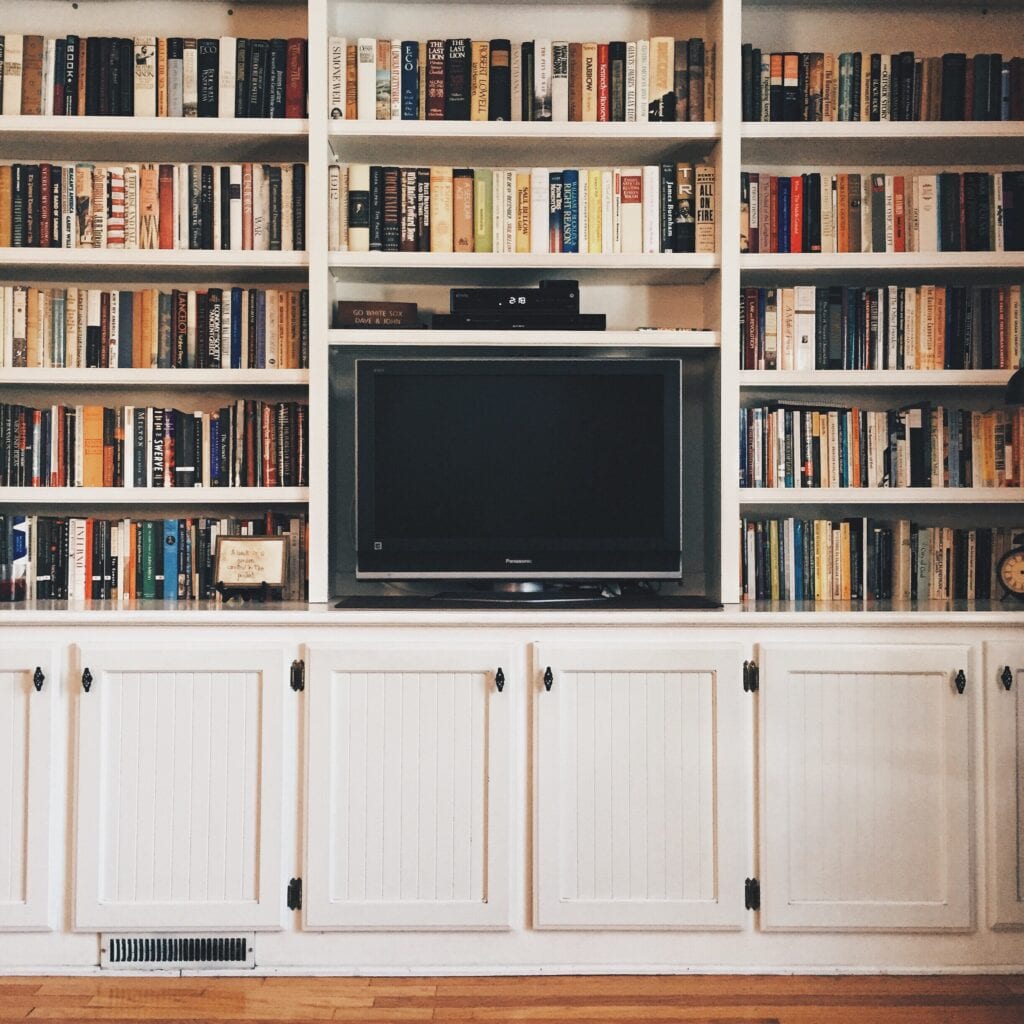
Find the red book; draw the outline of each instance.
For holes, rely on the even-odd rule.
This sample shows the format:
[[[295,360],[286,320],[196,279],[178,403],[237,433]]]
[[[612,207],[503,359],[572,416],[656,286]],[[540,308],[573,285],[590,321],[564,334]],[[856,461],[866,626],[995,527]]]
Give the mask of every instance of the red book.
[[[800,175],[790,177],[790,228],[789,253],[803,253],[803,181]]]
[[[894,242],[894,252],[906,252],[906,213],[905,190],[905,178],[901,175],[894,176],[893,183]]]
[[[288,40],[287,47],[285,85],[285,117],[290,118],[304,118],[306,110],[306,39],[293,38]]]
[[[174,170],[173,165],[161,164],[159,168],[158,186],[159,204],[159,249],[174,249],[175,231],[173,214]]]
[[[41,163],[40,168],[40,221],[39,244],[41,248],[49,248],[52,243],[52,166],[48,163]]]
[[[598,79],[597,102],[597,121],[602,122],[607,122],[611,120],[610,105],[610,77],[609,48],[608,44],[598,44]]]
[[[761,252],[778,253],[778,178],[772,174],[769,184],[769,210],[770,220],[768,245],[766,249],[762,243]]]

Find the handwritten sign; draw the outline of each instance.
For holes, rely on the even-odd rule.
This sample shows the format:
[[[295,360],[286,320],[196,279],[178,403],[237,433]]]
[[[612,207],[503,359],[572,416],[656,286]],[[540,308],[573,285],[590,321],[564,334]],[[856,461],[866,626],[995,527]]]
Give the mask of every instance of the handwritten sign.
[[[217,540],[215,572],[216,582],[230,588],[260,588],[264,584],[274,587],[284,586],[287,545],[287,536],[260,537],[219,536]]]

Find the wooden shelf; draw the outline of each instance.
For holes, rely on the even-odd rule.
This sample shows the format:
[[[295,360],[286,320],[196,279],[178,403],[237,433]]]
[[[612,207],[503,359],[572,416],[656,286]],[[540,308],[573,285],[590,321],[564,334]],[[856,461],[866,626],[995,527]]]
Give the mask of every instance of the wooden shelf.
[[[366,345],[497,346],[522,347],[542,346],[549,347],[594,346],[625,347],[655,347],[717,349],[720,344],[719,333],[715,331],[693,330],[671,331],[536,331],[362,330],[335,330],[328,331],[328,344],[337,346]]]
[[[309,370],[154,369],[94,368],[0,368],[0,386],[16,386],[137,387],[179,389],[192,388],[238,388],[257,386],[306,387],[309,380]]]
[[[199,487],[195,488],[81,487],[0,487],[0,506],[22,505],[26,506],[49,505],[89,506],[102,505],[196,506],[301,504],[308,502],[308,488],[262,487],[240,488]]]
[[[739,375],[740,385],[743,389],[762,390],[789,388],[919,387],[940,388],[982,387],[1004,388],[1014,369],[960,371],[956,370],[842,370],[784,371],[742,370]]]
[[[1020,503],[1024,498],[1024,488],[902,488],[739,488],[740,507],[791,505],[823,505],[827,504],[850,505],[995,505]]]

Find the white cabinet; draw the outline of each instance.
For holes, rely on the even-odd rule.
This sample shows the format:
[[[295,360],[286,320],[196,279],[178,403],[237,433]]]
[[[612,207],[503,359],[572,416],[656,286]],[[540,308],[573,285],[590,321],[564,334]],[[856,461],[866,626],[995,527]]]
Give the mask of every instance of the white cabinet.
[[[435,641],[399,647],[385,641],[375,647],[314,646],[309,650],[306,879],[304,898],[304,926],[313,929],[505,928],[509,926],[509,884],[514,845],[509,823],[515,729],[510,707],[517,698],[519,657],[513,649],[499,646],[469,647]]]
[[[989,923],[994,928],[1024,927],[1024,696],[1024,643],[985,643],[983,682],[986,716],[988,844],[988,863]]]
[[[201,928],[279,929],[285,909],[285,881],[282,876],[283,693],[286,687],[285,658],[282,647],[186,644],[176,647],[80,646],[77,670],[89,685],[76,681],[78,712],[78,758],[76,788],[75,926],[79,930]]]
[[[700,647],[666,644],[615,644],[601,641],[588,644],[537,644],[534,649],[532,684],[536,714],[536,766],[533,785],[536,808],[536,926],[540,928],[736,928],[741,927],[751,765],[749,755],[751,712],[741,684],[741,648],[731,645]]]
[[[963,646],[768,645],[761,647],[761,925],[766,929],[903,929],[926,930],[965,929],[972,924],[972,900],[969,736],[972,705],[979,681],[970,678],[970,648]],[[961,670],[970,688],[959,694],[955,681]]]
[[[0,931],[48,930],[53,922],[50,894],[55,803],[52,771],[54,707],[59,680],[55,647],[44,644],[25,646],[3,644],[0,648],[0,829]]]

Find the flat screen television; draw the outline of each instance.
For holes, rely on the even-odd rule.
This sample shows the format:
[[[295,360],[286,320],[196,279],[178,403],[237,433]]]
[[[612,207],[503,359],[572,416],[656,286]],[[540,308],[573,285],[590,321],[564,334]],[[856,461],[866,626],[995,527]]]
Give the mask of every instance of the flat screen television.
[[[356,576],[361,579],[474,579],[502,581],[679,579],[681,572],[681,363],[671,358],[373,358],[356,360]]]

